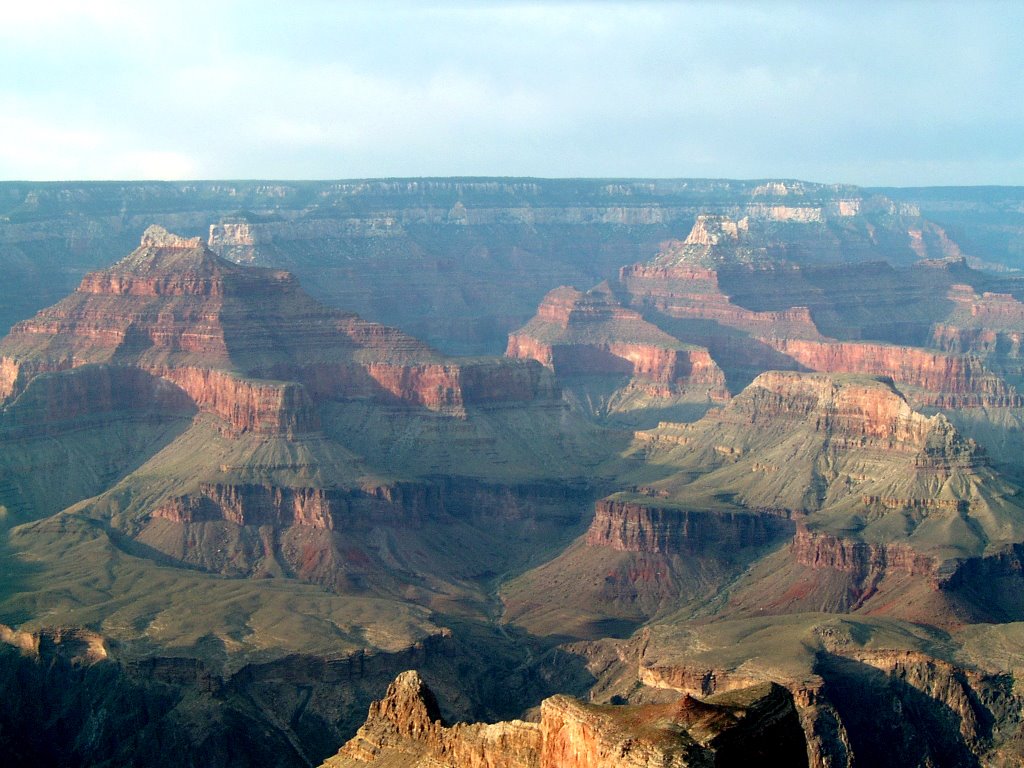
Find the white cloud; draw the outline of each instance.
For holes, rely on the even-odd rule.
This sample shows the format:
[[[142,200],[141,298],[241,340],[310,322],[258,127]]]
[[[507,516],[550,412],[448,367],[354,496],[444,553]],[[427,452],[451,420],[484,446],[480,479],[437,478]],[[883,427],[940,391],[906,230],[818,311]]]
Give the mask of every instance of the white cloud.
[[[1023,180],[1017,149],[1024,108],[1013,30],[1024,17],[1014,6],[923,4],[699,3],[649,2],[299,2],[287,5],[188,0],[184,3],[48,0],[0,10],[0,74],[0,177],[109,178],[120,174],[217,177],[475,174],[804,176],[834,179],[837,169],[854,172],[852,183],[964,182],[977,164],[977,182]]]
[[[66,127],[29,116],[18,116],[6,111],[0,118],[0,167],[4,178],[13,179],[182,179],[195,178],[199,172],[199,165],[186,154],[162,149],[133,147],[125,142],[133,139],[116,136],[105,129]]]

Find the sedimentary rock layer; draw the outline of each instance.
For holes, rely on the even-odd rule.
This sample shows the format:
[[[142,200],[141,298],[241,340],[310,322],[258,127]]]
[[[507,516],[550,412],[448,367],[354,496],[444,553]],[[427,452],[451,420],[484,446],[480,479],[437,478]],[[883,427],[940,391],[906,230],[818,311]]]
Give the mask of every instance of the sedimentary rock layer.
[[[596,502],[594,519],[586,535],[586,543],[590,546],[608,547],[618,551],[656,553],[668,555],[687,554],[699,554],[713,544],[735,549],[762,546],[793,527],[789,521],[772,514],[740,512],[719,512],[659,507],[654,502],[650,505],[604,499]]]
[[[323,768],[353,768],[360,766],[439,768],[676,768],[700,765],[737,766],[769,755],[787,765],[806,765],[806,752],[792,697],[781,686],[762,685],[705,703],[689,696],[674,704],[638,706],[599,706],[586,704],[566,696],[554,696],[542,702],[539,724],[519,721],[446,726],[441,720],[436,700],[415,671],[399,675],[383,699],[370,705],[367,720],[353,739],[323,764]]]

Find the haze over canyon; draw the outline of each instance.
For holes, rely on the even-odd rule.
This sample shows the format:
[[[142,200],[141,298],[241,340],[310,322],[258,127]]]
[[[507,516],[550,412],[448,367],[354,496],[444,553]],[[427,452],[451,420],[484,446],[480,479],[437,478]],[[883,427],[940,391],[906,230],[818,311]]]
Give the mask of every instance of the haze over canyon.
[[[545,767],[804,765],[813,766],[1012,766],[1024,761],[1024,187],[865,188],[790,180],[420,178],[293,182],[0,182],[0,744],[8,765]]]

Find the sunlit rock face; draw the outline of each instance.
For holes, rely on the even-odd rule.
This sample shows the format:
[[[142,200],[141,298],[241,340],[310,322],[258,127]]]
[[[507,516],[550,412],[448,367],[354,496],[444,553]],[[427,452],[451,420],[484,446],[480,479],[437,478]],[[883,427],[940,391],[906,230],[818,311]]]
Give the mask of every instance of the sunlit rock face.
[[[806,750],[792,696],[780,686],[762,685],[704,701],[688,696],[673,704],[638,706],[596,706],[565,696],[548,697],[540,706],[540,723],[516,721],[488,724],[462,723],[450,726],[443,724],[435,697],[416,671],[399,674],[382,699],[370,705],[367,719],[354,738],[323,764],[323,768],[353,768],[363,765],[458,768],[643,768],[654,765],[678,768],[701,765],[738,765],[761,754],[770,754],[789,765],[806,765]]]

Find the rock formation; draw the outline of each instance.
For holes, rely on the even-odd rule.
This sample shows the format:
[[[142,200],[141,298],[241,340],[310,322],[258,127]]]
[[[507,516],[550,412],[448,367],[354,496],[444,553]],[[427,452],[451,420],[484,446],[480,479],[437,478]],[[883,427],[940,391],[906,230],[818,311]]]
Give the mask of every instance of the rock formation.
[[[600,398],[599,389],[612,393],[604,395],[607,410],[657,407],[679,402],[705,403],[726,400],[729,395],[723,374],[706,349],[684,344],[643,319],[640,314],[619,304],[605,285],[586,293],[565,286],[551,291],[542,302],[534,319],[510,335],[506,357],[536,360],[552,370],[562,383],[579,388],[582,397],[592,401]]]
[[[660,690],[707,698],[719,693],[741,690],[773,680],[791,692],[805,733],[811,766],[899,765],[928,759],[937,765],[968,765],[991,762],[1013,764],[1019,753],[1020,701],[1009,679],[984,666],[948,660],[927,628],[883,618],[872,619],[807,613],[781,617],[760,617],[684,625],[671,618],[654,624],[626,642],[616,642],[612,666],[602,671],[601,697],[638,695],[623,688],[627,680],[640,679],[648,696]],[[632,676],[623,668],[634,667]]]
[[[184,238],[150,226],[137,250],[110,268],[86,275],[76,293],[19,325],[0,344],[0,433],[54,466],[68,465],[61,494],[50,493],[54,503],[39,504],[47,483],[21,478],[15,453],[0,455],[0,509],[4,518],[21,523],[99,493],[82,514],[107,521],[137,551],[181,565],[233,577],[294,578],[341,591],[381,594],[428,602],[453,593],[474,602],[484,598],[464,577],[496,565],[482,543],[521,527],[510,553],[575,522],[577,497],[587,489],[551,483],[573,469],[576,434],[553,451],[548,436],[535,445],[525,435],[553,435],[580,420],[566,415],[551,374],[537,362],[493,358],[449,359],[400,331],[327,309],[306,295],[288,272],[235,265],[216,256],[197,238]],[[101,452],[83,443],[85,428],[102,423],[108,443]],[[435,543],[443,529],[452,542],[477,542],[457,558]],[[382,548],[380,538],[404,529],[415,531]],[[405,450],[424,457],[426,467],[403,459]],[[432,439],[439,449],[423,451]]]
[[[870,191],[789,181],[405,180],[318,183],[0,184],[0,321],[21,321],[0,348],[0,569],[5,575],[0,630],[1,732],[13,763],[315,765],[352,737],[368,704],[402,668],[420,667],[446,706],[404,675],[337,759],[356,765],[593,765],[786,763],[821,766],[1013,764],[1024,753],[1017,679],[1024,636],[1024,510],[1019,482],[1024,430],[1021,279],[977,271],[978,255],[1013,262],[1012,192],[965,192],[990,223],[972,230],[956,192]],[[766,735],[783,721],[792,752],[763,755]],[[956,239],[920,213],[938,198]],[[130,257],[106,267],[152,221],[188,236],[150,228]],[[453,358],[435,349],[475,353],[507,351],[505,358]],[[537,722],[509,722],[544,698]]]
[[[402,673],[389,687],[384,698],[371,704],[366,722],[352,739],[322,768],[352,768],[362,765],[455,768],[638,768],[655,765],[676,767],[713,765],[740,766],[761,758],[796,766],[806,764],[807,754],[791,696],[781,687],[767,684],[702,701],[690,696],[672,704],[639,706],[596,706],[564,696],[550,697],[540,705],[540,723],[516,721],[496,723],[444,725],[433,695],[415,671]]]
[[[561,621],[587,637],[586,624],[566,617],[639,622],[673,606],[700,604],[755,561],[758,575],[733,586],[724,613],[785,613],[801,610],[867,611],[953,623],[963,616],[1024,616],[1010,586],[1017,578],[1012,551],[1024,538],[1024,509],[1020,506],[1017,486],[995,473],[979,446],[959,434],[942,414],[928,417],[912,409],[890,379],[769,371],[729,402],[692,424],[667,424],[635,434],[634,455],[641,461],[626,489],[598,502],[590,528],[574,547],[506,587],[507,618],[539,632],[554,631]],[[980,586],[983,572],[1003,586],[966,608],[957,595]]]
[[[305,295],[289,273],[240,267],[215,256],[197,239],[179,238],[158,227],[147,228],[139,248],[110,269],[86,275],[76,293],[32,319],[18,324],[0,346],[0,398],[15,397],[36,374],[98,363],[137,367],[179,385],[201,409],[218,415],[237,432],[250,430],[270,434],[297,434],[319,428],[310,396],[340,399],[370,398],[456,412],[476,403],[527,401],[554,394],[538,368],[506,362],[478,362],[464,367],[446,360],[424,345],[394,330],[326,309]]]

